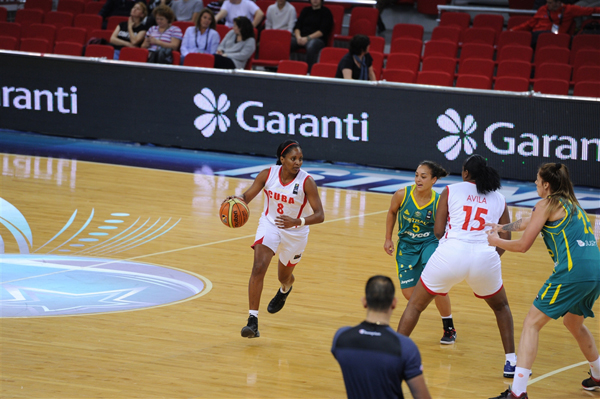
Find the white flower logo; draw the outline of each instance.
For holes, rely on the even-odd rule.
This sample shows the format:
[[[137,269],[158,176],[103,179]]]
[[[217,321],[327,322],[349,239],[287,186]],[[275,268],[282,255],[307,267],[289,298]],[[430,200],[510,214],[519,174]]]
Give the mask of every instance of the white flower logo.
[[[437,145],[438,149],[443,152],[448,160],[453,160],[457,158],[460,153],[462,146],[464,142],[464,150],[466,154],[471,155],[477,146],[475,140],[468,136],[476,130],[477,124],[471,114],[467,115],[463,125],[459,114],[454,109],[448,108],[444,114],[439,116],[437,120],[438,126],[443,130],[452,134],[441,139]]]
[[[203,88],[200,93],[194,96],[194,102],[199,109],[208,112],[195,119],[194,124],[197,129],[200,130],[203,136],[208,138],[214,134],[217,124],[221,132],[225,132],[230,127],[231,123],[228,117],[224,113],[230,108],[230,102],[225,94],[221,94],[217,103],[214,93],[208,88]]]

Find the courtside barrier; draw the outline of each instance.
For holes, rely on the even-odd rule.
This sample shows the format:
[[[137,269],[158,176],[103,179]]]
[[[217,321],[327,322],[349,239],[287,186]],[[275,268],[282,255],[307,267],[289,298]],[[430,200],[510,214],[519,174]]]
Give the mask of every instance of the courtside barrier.
[[[188,148],[272,156],[278,144],[289,138],[299,140],[308,158],[336,162],[346,162],[390,168],[412,169],[422,160],[429,159],[440,163],[452,173],[460,173],[462,162],[471,153],[482,154],[503,178],[532,180],[540,163],[561,162],[570,167],[573,183],[600,188],[600,100],[592,99],[472,90],[380,82],[358,82],[247,71],[225,71],[47,55],[0,51],[0,85],[1,89],[0,128],[37,132],[51,135],[118,140]]]

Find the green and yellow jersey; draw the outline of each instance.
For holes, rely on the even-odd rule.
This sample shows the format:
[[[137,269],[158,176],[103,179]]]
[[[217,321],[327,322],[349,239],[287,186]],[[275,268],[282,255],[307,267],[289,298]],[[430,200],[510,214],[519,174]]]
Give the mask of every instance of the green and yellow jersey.
[[[423,246],[438,241],[433,232],[436,211],[440,195],[433,190],[430,201],[422,207],[419,207],[414,197],[415,184],[405,188],[405,195],[398,211],[398,219],[399,229],[398,233],[399,239],[398,247],[400,251],[419,252]]]

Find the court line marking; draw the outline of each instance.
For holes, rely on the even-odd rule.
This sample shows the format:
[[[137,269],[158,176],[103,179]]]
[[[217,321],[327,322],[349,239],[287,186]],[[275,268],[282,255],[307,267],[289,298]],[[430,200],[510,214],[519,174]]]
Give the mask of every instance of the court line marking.
[[[528,385],[531,385],[544,379],[560,373],[567,370],[587,364],[590,364],[586,361],[585,361],[578,363],[567,366],[550,372],[542,375],[533,379],[529,380]]]

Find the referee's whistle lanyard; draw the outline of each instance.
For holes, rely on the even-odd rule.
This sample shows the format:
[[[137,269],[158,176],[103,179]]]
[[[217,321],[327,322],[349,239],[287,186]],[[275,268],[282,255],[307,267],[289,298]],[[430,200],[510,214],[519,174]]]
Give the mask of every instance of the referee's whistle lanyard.
[[[555,24],[553,20],[551,15],[550,10],[547,10],[547,14],[549,19],[552,24],[552,33],[556,34],[559,33],[559,29],[562,24],[563,18],[563,14],[561,11],[558,15],[558,19],[559,18],[558,24]]]
[[[205,35],[206,33],[206,39],[205,44],[204,51],[205,53],[208,47],[208,41],[209,33],[211,28],[210,27],[206,29]],[[199,32],[201,36],[202,35],[200,31],[197,29],[196,28],[195,42],[196,48],[200,50],[200,47],[198,43],[198,34]]]

